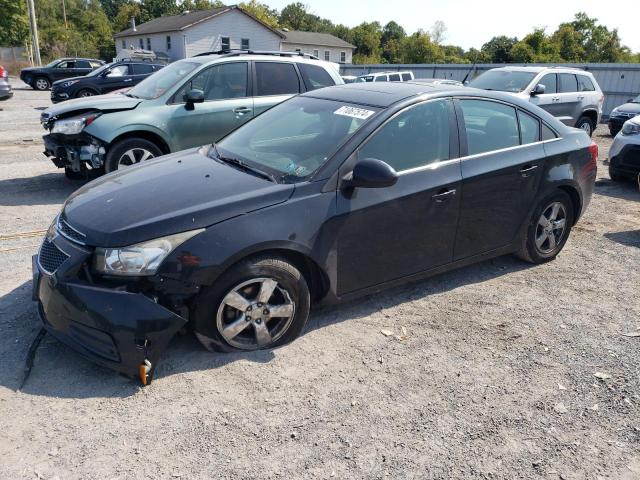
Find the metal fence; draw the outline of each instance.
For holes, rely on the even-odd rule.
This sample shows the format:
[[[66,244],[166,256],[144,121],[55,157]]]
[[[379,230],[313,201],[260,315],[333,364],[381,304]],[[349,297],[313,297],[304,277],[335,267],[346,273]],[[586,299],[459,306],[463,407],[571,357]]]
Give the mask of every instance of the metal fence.
[[[531,66],[559,66],[574,67],[589,71],[593,74],[605,95],[605,101],[602,114],[607,118],[612,109],[626,102],[630,98],[640,94],[640,64],[597,64],[527,64]],[[408,70],[413,72],[416,78],[442,78],[453,79],[461,81],[469,74],[469,79],[489,69],[504,66],[503,64],[479,64],[474,66],[469,64],[378,64],[374,65],[341,65],[341,75],[360,75],[374,72]],[[514,66],[519,64],[509,64]]]
[[[0,47],[0,61],[17,61],[26,59],[26,51],[25,47],[19,46],[17,47]]]

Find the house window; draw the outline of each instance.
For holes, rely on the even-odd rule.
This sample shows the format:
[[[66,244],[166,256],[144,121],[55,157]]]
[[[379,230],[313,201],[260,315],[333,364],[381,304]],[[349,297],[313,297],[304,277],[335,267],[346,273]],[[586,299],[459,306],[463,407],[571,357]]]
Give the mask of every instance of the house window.
[[[221,50],[225,51],[230,50],[230,38],[228,37],[221,37]]]
[[[313,55],[318,58],[319,58],[319,50],[313,50]]]
[[[250,43],[249,39],[244,38],[242,39],[241,40],[241,49],[244,50],[249,50],[250,48]]]
[[[140,49],[144,49],[144,42],[142,38],[141,39],[140,37],[139,42]]]
[[[340,52],[340,63],[346,63],[346,52],[342,51],[344,52]]]
[[[124,40],[123,39],[121,43],[122,49],[125,49],[126,47],[126,41]]]
[[[166,48],[167,50],[171,50],[171,36],[166,36]]]
[[[146,42],[147,46],[147,50],[151,51],[151,39],[148,37],[147,36]]]
[[[326,50],[324,52],[324,58],[326,61],[330,61],[330,51]]]

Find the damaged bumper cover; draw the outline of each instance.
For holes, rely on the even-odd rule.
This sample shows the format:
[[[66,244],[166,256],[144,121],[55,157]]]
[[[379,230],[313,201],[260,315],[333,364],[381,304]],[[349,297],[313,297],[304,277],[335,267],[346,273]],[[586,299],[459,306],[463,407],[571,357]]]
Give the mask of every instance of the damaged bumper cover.
[[[70,136],[51,134],[43,136],[44,145],[45,147],[44,154],[51,158],[52,162],[59,168],[68,168],[79,173],[87,163],[93,169],[101,168],[104,164],[104,160],[106,153],[105,144],[96,138],[84,133],[79,134]]]
[[[89,253],[83,248],[77,247],[59,236],[52,239],[45,239],[38,255],[33,255],[33,299],[38,302],[38,310],[45,329],[54,337],[94,362],[132,377],[138,377],[141,365],[148,361],[153,369],[173,336],[186,325],[187,320],[159,304],[146,295],[94,285],[79,278],[71,278],[85,266]],[[52,262],[61,263],[55,270]]]

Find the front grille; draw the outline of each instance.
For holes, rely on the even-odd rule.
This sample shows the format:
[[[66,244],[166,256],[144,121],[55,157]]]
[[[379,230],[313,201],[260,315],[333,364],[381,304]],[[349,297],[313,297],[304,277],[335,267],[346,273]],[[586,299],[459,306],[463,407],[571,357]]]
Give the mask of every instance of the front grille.
[[[52,275],[61,266],[63,262],[69,258],[66,254],[59,249],[54,243],[46,239],[45,239],[41,247],[38,258],[38,262],[44,271]]]
[[[68,239],[73,241],[77,243],[84,244],[86,236],[72,227],[61,217],[60,217],[58,221],[57,228],[58,232],[62,235]]]

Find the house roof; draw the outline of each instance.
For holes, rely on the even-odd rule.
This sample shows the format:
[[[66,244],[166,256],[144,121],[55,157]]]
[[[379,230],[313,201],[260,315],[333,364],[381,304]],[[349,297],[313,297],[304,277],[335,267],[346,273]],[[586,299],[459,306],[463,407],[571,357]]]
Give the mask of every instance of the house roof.
[[[286,37],[283,33],[271,27],[257,18],[237,6],[233,5],[231,6],[222,7],[206,10],[194,11],[177,15],[160,17],[141,24],[136,26],[136,30],[129,28],[114,35],[114,38],[123,37],[134,36],[183,30],[197,24],[228,12],[235,9],[248,16],[282,38]]]
[[[308,45],[312,45],[333,47],[350,48],[355,49],[355,46],[333,35],[325,33],[321,33],[302,31],[294,31],[280,30],[284,37],[283,42],[290,43]]]

